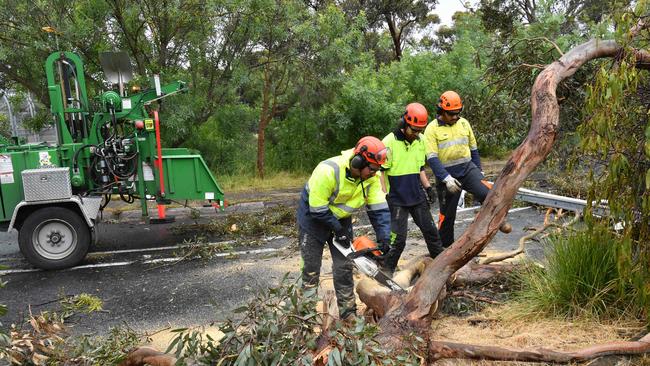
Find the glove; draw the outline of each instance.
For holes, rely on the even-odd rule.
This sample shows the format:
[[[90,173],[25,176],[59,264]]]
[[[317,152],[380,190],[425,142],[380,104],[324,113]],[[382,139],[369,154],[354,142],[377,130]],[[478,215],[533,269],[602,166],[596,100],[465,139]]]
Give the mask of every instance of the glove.
[[[461,190],[461,183],[450,175],[448,175],[443,181],[446,185],[447,190],[451,193],[454,194],[459,193]]]
[[[343,229],[341,229],[335,233],[334,240],[336,240],[339,244],[345,248],[346,248],[350,247],[351,243],[350,239],[347,235],[347,230]]]
[[[425,189],[427,195],[428,201],[430,204],[434,204],[436,201],[436,196],[437,194],[433,186],[430,186],[426,188]]]
[[[390,246],[388,241],[383,241],[378,243],[378,248],[382,253],[385,256],[390,250]]]

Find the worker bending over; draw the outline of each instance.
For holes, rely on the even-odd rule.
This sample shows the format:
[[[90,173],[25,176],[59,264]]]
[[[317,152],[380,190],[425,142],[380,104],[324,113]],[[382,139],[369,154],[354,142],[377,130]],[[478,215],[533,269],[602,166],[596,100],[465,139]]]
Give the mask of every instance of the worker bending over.
[[[385,162],[388,151],[383,143],[375,137],[367,136],[359,140],[354,149],[343,151],[341,155],[323,161],[317,165],[302,192],[297,215],[299,230],[299,242],[302,260],[302,278],[304,287],[318,286],[324,245],[328,243],[333,263],[332,269],[334,286],[341,319],[345,319],[356,313],[356,306],[352,273],[353,264],[342,255],[332,244],[332,237],[345,247],[350,246],[353,234],[351,215],[361,207],[366,206],[368,217],[375,231],[380,251],[387,252],[389,247],[390,225],[390,215],[387,203],[378,178],[375,174]]]

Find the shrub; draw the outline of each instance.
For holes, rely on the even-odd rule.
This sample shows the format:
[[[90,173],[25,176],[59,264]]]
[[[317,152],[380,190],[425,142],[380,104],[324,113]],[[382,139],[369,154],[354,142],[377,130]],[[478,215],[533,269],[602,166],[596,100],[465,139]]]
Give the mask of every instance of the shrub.
[[[636,272],[634,268],[626,268],[620,263],[630,263],[620,259],[629,255],[632,244],[629,240],[619,238],[601,223],[594,225],[587,230],[554,235],[547,242],[549,246],[546,253],[547,263],[544,269],[531,265],[517,275],[521,288],[516,294],[525,312],[540,315],[547,315],[570,319],[583,317],[600,319],[609,318],[616,318],[622,315],[642,316],[644,311],[641,299],[642,295],[629,280],[628,273]],[[637,269],[642,266],[636,263]]]

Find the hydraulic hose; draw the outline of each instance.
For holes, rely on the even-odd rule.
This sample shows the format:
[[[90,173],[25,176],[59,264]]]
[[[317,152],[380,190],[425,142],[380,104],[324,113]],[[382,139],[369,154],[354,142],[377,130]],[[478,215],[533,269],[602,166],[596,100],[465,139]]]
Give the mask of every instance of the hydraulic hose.
[[[96,145],[88,144],[87,144],[82,146],[73,154],[72,165],[73,163],[73,168],[75,172],[78,171],[78,165],[77,161],[79,153],[84,149],[88,147],[92,147]]]

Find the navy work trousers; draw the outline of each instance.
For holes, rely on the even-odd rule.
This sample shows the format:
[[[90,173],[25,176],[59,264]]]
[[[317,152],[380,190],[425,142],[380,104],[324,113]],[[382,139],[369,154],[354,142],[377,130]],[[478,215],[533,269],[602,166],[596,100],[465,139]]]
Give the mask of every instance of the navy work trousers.
[[[443,251],[439,234],[432,217],[428,203],[425,201],[413,206],[400,206],[392,205],[389,200],[389,207],[391,214],[391,246],[389,252],[384,261],[383,267],[392,274],[395,270],[400,257],[405,248],[408,229],[408,221],[409,213],[413,218],[414,223],[420,228],[427,246],[430,256],[434,258]]]
[[[345,319],[350,315],[356,313],[356,305],[354,292],[353,271],[353,266],[352,262],[336,249],[332,243],[332,236],[326,241],[320,240],[301,229],[299,231],[299,244],[303,263],[302,274],[303,286],[308,287],[314,287],[318,286],[322,260],[323,251],[325,243],[328,244],[332,259],[332,267],[333,281],[340,315],[341,319]],[[349,225],[349,237],[352,237],[352,229]]]
[[[450,246],[454,241],[454,225],[458,203],[461,193],[451,193],[447,190],[444,182],[438,182],[436,187],[440,204],[440,210],[439,233],[444,247]],[[481,181],[485,178],[473,162],[468,162],[462,176],[453,176],[461,182],[462,189],[472,194],[477,201],[483,203],[489,192],[488,187]]]

